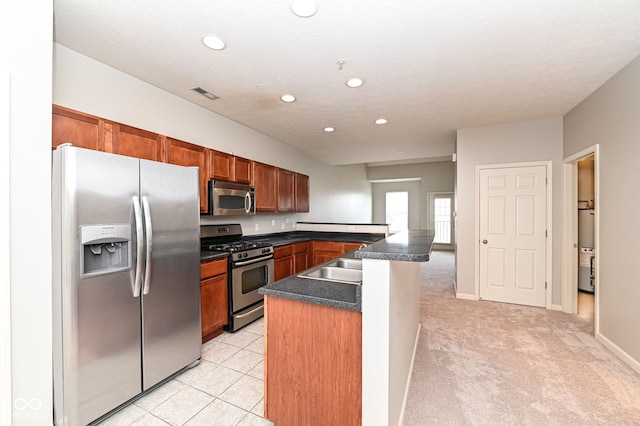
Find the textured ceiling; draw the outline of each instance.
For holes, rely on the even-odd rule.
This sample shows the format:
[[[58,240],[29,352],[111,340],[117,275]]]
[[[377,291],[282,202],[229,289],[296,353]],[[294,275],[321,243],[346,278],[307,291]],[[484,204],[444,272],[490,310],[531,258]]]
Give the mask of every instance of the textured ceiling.
[[[318,0],[319,10],[313,17],[299,18],[289,11],[289,0],[109,0],[54,0],[54,41],[308,153],[330,164],[403,162],[450,155],[454,151],[455,129],[563,115],[640,54],[640,1],[613,0],[458,0]],[[223,51],[208,50],[199,40],[206,33],[218,34],[228,43]],[[221,97],[213,102],[189,90],[198,85]],[[366,81],[360,89],[347,88],[344,81],[357,75]],[[284,93],[294,94],[298,100],[288,105],[278,99]],[[380,116],[390,121],[382,126],[373,123]],[[327,125],[337,129],[332,134],[322,131]],[[345,61],[341,71],[337,61]]]

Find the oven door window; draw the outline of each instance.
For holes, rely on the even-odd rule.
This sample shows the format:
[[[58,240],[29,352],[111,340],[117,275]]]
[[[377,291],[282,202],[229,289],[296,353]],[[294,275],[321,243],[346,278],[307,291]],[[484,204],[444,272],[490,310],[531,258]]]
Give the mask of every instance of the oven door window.
[[[268,266],[262,266],[249,269],[243,271],[241,281],[242,294],[250,293],[268,284]]]

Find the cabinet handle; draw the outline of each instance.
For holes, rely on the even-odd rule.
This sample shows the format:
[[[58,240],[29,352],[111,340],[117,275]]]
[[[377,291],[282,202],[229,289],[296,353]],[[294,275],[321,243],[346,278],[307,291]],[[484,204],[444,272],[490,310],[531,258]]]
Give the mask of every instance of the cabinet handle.
[[[481,242],[486,245],[487,243],[488,245],[488,240],[485,239]]]

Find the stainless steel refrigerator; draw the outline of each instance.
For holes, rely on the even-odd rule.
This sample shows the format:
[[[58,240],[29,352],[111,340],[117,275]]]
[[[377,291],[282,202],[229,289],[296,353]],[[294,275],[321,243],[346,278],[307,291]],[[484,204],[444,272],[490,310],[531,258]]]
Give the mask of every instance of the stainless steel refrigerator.
[[[53,152],[53,272],[54,420],[59,425],[86,425],[117,408],[181,370],[196,363],[201,357],[200,292],[199,261],[199,185],[197,168],[188,168],[63,145]]]

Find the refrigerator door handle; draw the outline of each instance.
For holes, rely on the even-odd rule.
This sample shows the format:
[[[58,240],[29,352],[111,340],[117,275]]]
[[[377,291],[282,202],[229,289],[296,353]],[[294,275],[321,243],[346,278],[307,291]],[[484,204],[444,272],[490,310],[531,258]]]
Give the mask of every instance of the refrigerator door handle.
[[[140,296],[142,278],[143,250],[143,230],[142,217],[139,199],[136,195],[132,197],[133,202],[134,216],[136,231],[136,239],[137,257],[134,282],[133,297],[135,298]]]
[[[152,226],[150,208],[149,204],[148,197],[144,196],[143,195],[142,200],[144,216],[145,229],[146,241],[146,264],[144,280],[143,295],[149,294],[151,277],[152,247],[152,243],[153,239],[152,234]]]

